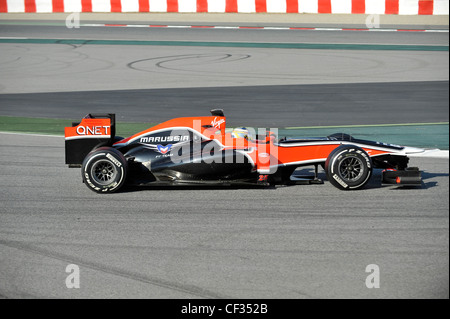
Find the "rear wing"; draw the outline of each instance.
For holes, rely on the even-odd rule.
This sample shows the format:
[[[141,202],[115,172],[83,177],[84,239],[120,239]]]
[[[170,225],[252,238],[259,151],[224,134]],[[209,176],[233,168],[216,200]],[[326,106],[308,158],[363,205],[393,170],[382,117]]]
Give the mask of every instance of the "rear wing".
[[[115,114],[88,114],[83,118],[81,122],[72,123],[72,127],[65,127],[65,156],[66,164],[70,167],[79,167],[89,152],[96,148],[103,146],[112,146],[116,132],[115,121]]]

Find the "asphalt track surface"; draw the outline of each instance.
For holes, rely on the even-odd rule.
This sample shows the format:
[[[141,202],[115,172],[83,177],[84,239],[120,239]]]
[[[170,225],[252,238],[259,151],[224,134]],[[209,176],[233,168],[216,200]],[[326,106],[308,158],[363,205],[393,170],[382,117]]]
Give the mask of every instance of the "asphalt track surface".
[[[118,120],[126,122],[144,122],[156,124],[175,117],[192,116],[208,116],[211,109],[220,108],[224,109],[229,125],[275,128],[309,126],[357,125],[411,123],[432,123],[448,121],[449,113],[448,104],[449,100],[448,81],[416,82],[295,85],[250,86],[232,87],[192,88],[92,91],[13,94],[0,94],[0,115],[71,119],[75,121],[89,113],[115,113]]]
[[[64,22],[57,23],[34,21],[18,22],[0,21],[1,37],[18,37],[41,38],[67,38],[92,40],[96,39],[111,40],[142,40],[155,41],[159,40],[170,41],[182,40],[187,41],[203,41],[207,39],[213,41],[260,42],[285,42],[298,43],[302,42],[315,43],[360,43],[374,44],[378,43],[389,44],[406,44],[439,45],[448,44],[448,32],[391,32],[388,37],[382,32],[353,32],[349,41],[348,33],[353,31],[343,32],[314,31],[306,30],[255,30],[249,29],[231,30],[196,28],[184,30],[160,27],[156,28],[144,27],[139,22],[127,21],[119,22],[123,24],[130,25],[130,27],[94,27],[90,25],[101,25],[102,21],[81,21],[81,28],[65,28]],[[158,22],[158,25],[177,26],[184,26],[187,24],[168,22]],[[295,27],[295,25],[277,24],[263,24],[267,26],[284,26]],[[236,26],[236,23],[220,23],[214,25]],[[249,28],[255,24],[248,24]],[[186,25],[196,25],[191,23]]]
[[[69,29],[64,27],[0,25],[0,33],[6,42],[21,36],[30,39],[82,39],[81,43],[74,42],[65,44],[4,43],[0,38],[1,64],[0,94],[9,94],[53,92],[94,91],[171,88],[240,87],[254,86],[369,83],[439,81],[448,81],[448,33],[394,32],[381,33],[359,32],[346,32],[251,30],[237,30],[122,28],[108,27]],[[153,45],[98,45],[85,43],[85,39],[107,39],[113,42],[128,39],[152,41],[181,41],[193,43],[201,39],[207,43],[231,40],[238,44],[264,43],[269,45],[260,48],[236,47],[212,47],[207,45],[200,47]],[[310,50],[272,48],[270,44],[279,43],[310,44],[315,42],[329,45],[327,50],[308,49]],[[366,45],[383,45],[396,43],[413,46],[415,50],[371,50]],[[447,51],[422,51],[423,46],[447,46]],[[356,44],[360,50],[341,50],[339,44]]]
[[[449,298],[449,199],[448,159],[413,158],[411,164],[424,170],[422,186],[413,189],[381,186],[378,171],[366,189],[354,192],[339,191],[330,184],[259,189],[129,189],[117,194],[102,196],[89,191],[81,182],[80,170],[64,166],[64,140],[60,137],[21,135],[0,133],[1,188],[0,229],[0,297],[9,298],[382,298]],[[395,123],[400,114],[405,122],[448,121],[448,52],[411,51],[292,50],[267,48],[151,47],[50,44],[1,44],[0,115],[31,116],[79,119],[91,107],[94,112],[112,107],[114,111],[129,101],[124,118],[131,120],[141,112],[169,118],[193,111],[198,114],[225,103],[227,114],[251,117],[261,108],[265,111],[257,118],[264,123],[276,123],[276,118],[286,119],[286,126],[320,125],[321,115],[327,113],[326,125]],[[448,35],[436,35],[384,33],[367,42],[448,45]],[[154,68],[160,62],[140,65],[147,72],[130,69],[128,65],[136,61],[173,55],[201,57],[189,61],[173,61],[162,70]],[[259,31],[227,34],[230,38],[245,37],[245,41],[289,40],[289,33],[266,33]],[[334,43],[335,37],[352,44],[361,41],[361,33],[318,33],[313,34],[323,43]],[[206,30],[172,30],[171,37],[183,39],[193,36],[212,42],[219,33],[199,33]],[[381,288],[366,289],[366,267],[371,263],[380,267]],[[80,289],[66,289],[66,269],[69,264],[80,265]],[[98,39],[113,34],[124,35],[115,29],[81,28],[82,35]],[[40,26],[10,30],[0,26],[0,35],[30,37]],[[157,107],[144,106],[148,93],[155,97]],[[295,105],[298,91],[306,95],[307,104]],[[58,37],[62,29],[44,29],[50,38]],[[228,111],[243,96],[245,108],[235,107]],[[166,29],[156,36],[166,39],[169,35]],[[379,107],[394,115],[382,117]],[[270,110],[274,94],[279,105]],[[298,118],[298,110],[306,112],[308,104],[310,112]],[[213,103],[218,93],[223,103]],[[334,100],[340,108],[334,109],[329,102]],[[230,55],[229,63],[217,63]],[[312,38],[312,33],[297,33]],[[197,96],[199,107],[193,106]],[[220,76],[231,71],[230,77]]]
[[[449,200],[448,159],[413,159],[411,164],[423,168],[423,186],[409,189],[380,185],[380,171],[376,173],[367,189],[351,192],[340,191],[330,184],[259,189],[130,189],[114,195],[97,195],[82,184],[79,169],[67,169],[64,164],[64,138],[58,137],[0,134],[0,170],[3,180],[0,187],[1,208],[0,221],[0,295],[9,298],[300,298],[448,298]],[[77,264],[80,268],[80,289],[67,289],[65,285],[67,264]],[[380,289],[366,289],[366,267],[369,263],[380,266]]]

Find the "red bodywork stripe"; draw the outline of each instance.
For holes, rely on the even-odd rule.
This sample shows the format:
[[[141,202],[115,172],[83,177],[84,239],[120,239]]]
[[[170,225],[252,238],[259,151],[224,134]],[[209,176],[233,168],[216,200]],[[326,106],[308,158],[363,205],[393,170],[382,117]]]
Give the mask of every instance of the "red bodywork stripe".
[[[220,130],[222,136],[225,135],[226,117],[212,116],[207,117],[194,117],[176,118],[159,124],[153,127],[141,132],[136,134],[121,141],[115,143],[114,145],[122,144],[127,142],[133,139],[151,132],[162,129],[169,129],[173,127],[185,127],[194,128],[193,125],[197,120],[200,128],[204,125],[211,125],[215,120],[218,126],[215,127],[215,130]],[[202,131],[198,133],[203,133]],[[219,121],[223,120],[223,122]]]
[[[67,139],[86,138],[96,136],[111,136],[111,123],[110,119],[88,119],[84,118],[80,123],[80,124],[74,127],[65,127],[65,138]]]

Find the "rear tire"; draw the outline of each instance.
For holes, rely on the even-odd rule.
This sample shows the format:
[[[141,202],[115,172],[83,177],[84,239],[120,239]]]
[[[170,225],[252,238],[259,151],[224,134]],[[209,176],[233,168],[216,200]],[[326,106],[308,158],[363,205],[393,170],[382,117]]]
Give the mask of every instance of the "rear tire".
[[[330,153],[325,163],[325,170],[328,180],[336,187],[343,190],[353,190],[360,189],[366,185],[372,174],[372,161],[368,154],[362,149],[353,145],[341,145]]]
[[[115,149],[110,147],[101,147],[88,154],[84,160],[82,166],[82,178],[87,187],[93,191],[99,193],[110,193],[115,192],[121,188],[125,182],[127,171],[127,162],[123,154]]]

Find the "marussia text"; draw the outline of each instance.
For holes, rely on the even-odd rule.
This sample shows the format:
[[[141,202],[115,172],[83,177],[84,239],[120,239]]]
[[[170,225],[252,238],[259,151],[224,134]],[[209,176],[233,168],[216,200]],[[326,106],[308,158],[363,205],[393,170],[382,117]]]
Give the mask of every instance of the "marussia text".
[[[220,312],[224,311],[229,314],[267,314],[268,310],[267,304],[226,304],[225,308],[221,308],[214,306],[199,306],[188,303],[188,306],[182,306],[181,311],[182,314],[207,314],[212,317],[215,311]]]

